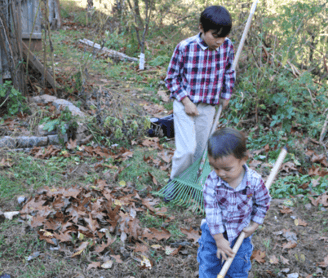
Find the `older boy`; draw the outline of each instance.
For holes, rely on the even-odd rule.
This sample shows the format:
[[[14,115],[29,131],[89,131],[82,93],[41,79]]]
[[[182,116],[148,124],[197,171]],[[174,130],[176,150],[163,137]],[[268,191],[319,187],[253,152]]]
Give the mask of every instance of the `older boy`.
[[[234,55],[232,42],[227,38],[232,26],[231,14],[222,6],[210,6],[204,10],[201,14],[199,27],[200,33],[181,42],[176,46],[168,68],[167,75],[165,80],[167,88],[171,91],[171,98],[175,100],[173,104],[175,139],[176,149],[172,161],[171,179],[176,178],[196,160],[200,158],[205,148],[212,124],[215,111],[215,105],[222,104],[223,108],[227,107],[234,86],[235,76],[232,66]]]
[[[263,221],[269,206],[271,198],[267,189],[260,175],[247,167],[246,162],[248,158],[246,147],[246,138],[242,132],[229,128],[224,128],[217,131],[209,138],[208,145],[208,154],[209,162],[213,169],[206,180],[203,193],[206,216],[206,221],[201,224],[202,235],[199,241],[198,259],[199,265],[199,278],[216,278],[220,271],[223,265],[223,260],[233,256],[232,248],[241,232],[244,231],[246,236],[233,261],[226,276],[228,278],[247,278],[251,265],[250,259],[253,248],[251,241],[251,236]]]

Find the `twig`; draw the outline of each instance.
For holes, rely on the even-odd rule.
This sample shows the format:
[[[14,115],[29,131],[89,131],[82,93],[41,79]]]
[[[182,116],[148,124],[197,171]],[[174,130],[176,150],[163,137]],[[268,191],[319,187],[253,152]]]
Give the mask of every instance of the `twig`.
[[[328,126],[328,112],[326,118],[326,119],[323,126],[320,136],[319,142],[322,143],[323,143],[324,138],[326,134]],[[324,113],[326,113],[328,110],[328,108],[327,108]]]

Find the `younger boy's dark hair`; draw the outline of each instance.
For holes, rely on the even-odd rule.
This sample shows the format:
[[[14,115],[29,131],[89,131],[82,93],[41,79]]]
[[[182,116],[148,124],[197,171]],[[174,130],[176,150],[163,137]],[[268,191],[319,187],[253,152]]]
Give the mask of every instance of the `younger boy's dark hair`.
[[[205,32],[209,31],[210,29],[218,31],[215,33],[220,37],[225,37],[230,33],[232,26],[232,19],[230,14],[227,9],[222,6],[209,6],[201,13],[200,20],[200,24],[201,24],[204,31]]]
[[[208,141],[208,155],[215,159],[231,155],[238,159],[241,159],[247,156],[246,143],[246,138],[245,134],[235,129],[225,127],[227,128],[222,128],[214,132],[210,137]]]

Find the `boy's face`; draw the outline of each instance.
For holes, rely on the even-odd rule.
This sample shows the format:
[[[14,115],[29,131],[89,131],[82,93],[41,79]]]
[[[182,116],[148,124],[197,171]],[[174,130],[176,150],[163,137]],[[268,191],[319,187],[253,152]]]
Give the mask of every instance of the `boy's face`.
[[[209,30],[205,33],[201,24],[200,23],[199,29],[202,34],[201,33],[201,37],[208,46],[210,50],[215,50],[220,47],[223,43],[225,41],[226,37],[220,37],[217,30],[213,30],[211,29]]]
[[[238,159],[233,155],[229,155],[227,156],[226,156],[215,159],[211,156],[208,156],[209,162],[209,163],[213,168],[213,169],[220,178],[227,182],[231,187],[236,188],[242,180],[244,174],[244,170],[243,166],[246,162],[247,161],[247,157],[241,158],[243,159]]]

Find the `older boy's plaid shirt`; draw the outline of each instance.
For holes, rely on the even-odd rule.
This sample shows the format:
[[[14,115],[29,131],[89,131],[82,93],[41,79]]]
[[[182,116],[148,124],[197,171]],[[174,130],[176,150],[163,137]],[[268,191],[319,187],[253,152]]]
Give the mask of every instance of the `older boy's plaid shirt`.
[[[204,103],[214,105],[219,104],[219,98],[230,99],[234,85],[235,79],[235,72],[232,67],[234,56],[233,46],[231,40],[226,38],[223,44],[217,49],[212,51],[208,47],[199,34],[181,42],[177,45],[173,54],[169,65],[165,82],[167,87],[171,92],[171,97],[179,101],[188,96],[193,103]]]
[[[228,237],[229,242],[232,242],[251,221],[262,224],[269,206],[271,198],[267,189],[261,177],[258,173],[244,165],[246,171],[243,180],[236,189],[231,188],[228,183],[224,181],[216,175],[215,171],[211,172],[206,180],[203,192],[206,216],[206,220],[211,234],[213,235],[226,232]]]

